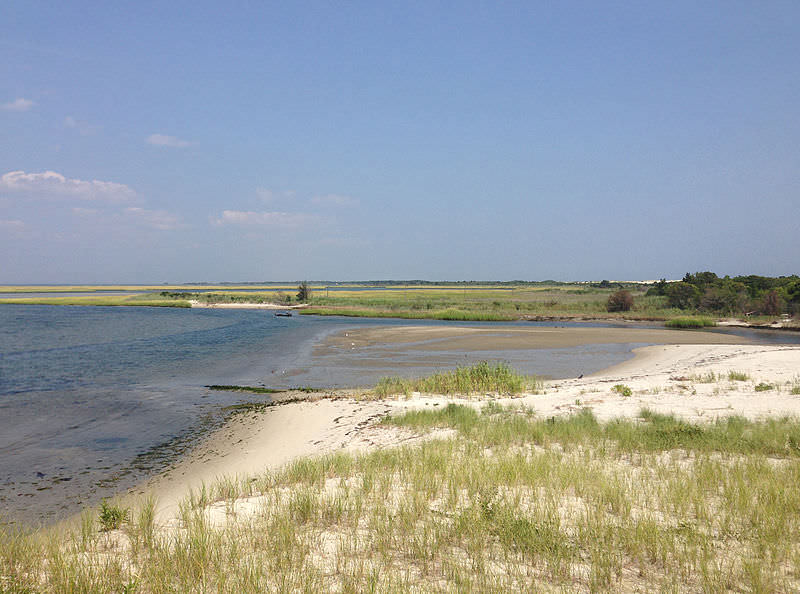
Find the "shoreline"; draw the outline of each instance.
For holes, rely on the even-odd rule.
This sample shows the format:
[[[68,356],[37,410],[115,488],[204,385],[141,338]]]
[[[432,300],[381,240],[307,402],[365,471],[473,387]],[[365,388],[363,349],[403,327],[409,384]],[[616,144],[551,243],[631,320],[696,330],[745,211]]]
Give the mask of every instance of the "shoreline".
[[[800,346],[694,344],[690,345],[659,345],[636,348],[632,359],[586,377],[548,381],[543,394],[525,394],[518,397],[452,397],[414,393],[409,399],[366,400],[358,390],[332,390],[258,412],[238,415],[204,438],[170,470],[152,478],[121,498],[127,501],[150,494],[157,498],[157,520],[170,524],[177,522],[179,501],[222,478],[242,480],[267,470],[274,470],[304,457],[344,452],[370,451],[415,442],[426,437],[377,424],[383,417],[411,410],[432,409],[454,403],[480,408],[489,400],[503,406],[529,407],[540,417],[569,415],[589,407],[601,422],[620,417],[636,418],[643,408],[701,423],[733,415],[756,419],[786,416],[800,417],[800,395],[792,394],[791,385],[800,386]],[[621,384],[631,388],[631,397],[614,392],[613,386]],[[748,375],[745,381],[728,380],[730,372]],[[769,384],[772,388],[763,392],[755,389],[758,384]]]
[[[633,359],[590,376],[550,381],[541,392],[512,397],[484,394],[464,398],[415,393],[408,399],[363,400],[365,393],[337,391],[238,417],[206,437],[172,472],[147,485],[147,491],[110,501],[103,509],[89,508],[69,522],[18,541],[31,550],[30,560],[11,549],[10,584],[102,584],[105,592],[140,583],[147,591],[205,589],[260,591],[275,589],[339,591],[354,585],[360,589],[436,589],[437,585],[490,584],[492,591],[594,589],[599,575],[619,592],[631,592],[673,581],[676,567],[694,568],[680,582],[698,588],[707,583],[702,563],[711,550],[718,575],[713,583],[764,584],[763,573],[753,576],[748,565],[768,534],[766,544],[781,555],[767,556],[769,584],[797,590],[796,566],[783,561],[797,550],[797,443],[800,403],[800,346],[694,344],[649,346],[636,349]],[[711,425],[712,421],[732,415],[771,421],[752,425],[743,420]],[[640,556],[649,546],[666,553],[662,560]],[[692,545],[708,533],[709,548]],[[396,422],[379,423],[385,416],[397,414]],[[631,422],[605,424],[618,416]],[[661,417],[654,413],[674,413],[678,419]],[[559,573],[548,570],[557,561]]]

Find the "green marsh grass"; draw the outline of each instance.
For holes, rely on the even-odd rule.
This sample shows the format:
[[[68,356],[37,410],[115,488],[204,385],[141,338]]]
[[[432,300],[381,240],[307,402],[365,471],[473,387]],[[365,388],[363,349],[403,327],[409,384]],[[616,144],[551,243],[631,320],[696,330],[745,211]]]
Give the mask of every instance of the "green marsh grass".
[[[521,319],[615,318],[649,320],[661,320],[680,315],[680,311],[666,307],[666,300],[662,297],[645,297],[643,288],[636,286],[627,287],[634,293],[636,302],[632,311],[609,314],[606,307],[609,295],[617,289],[601,289],[587,285],[542,284],[535,286],[522,285],[502,288],[489,285],[465,289],[457,287],[410,287],[397,286],[378,291],[354,287],[350,290],[333,292],[317,291],[313,294],[309,308],[302,310],[305,315],[336,315],[356,317],[390,317],[408,319],[440,319],[462,321],[503,321]]]
[[[83,296],[69,296],[30,298],[8,298],[0,299],[0,304],[35,305],[68,305],[91,306],[135,306],[188,308],[192,306],[187,300],[177,300],[165,299],[148,293],[146,294],[122,295],[105,296],[101,295]]]
[[[542,381],[538,378],[518,373],[505,362],[492,362],[483,361],[468,367],[459,367],[453,370],[440,372],[424,378],[408,379],[396,376],[381,378],[375,388],[375,392],[379,397],[402,394],[409,395],[413,392],[448,395],[466,395],[478,393],[519,394],[525,391],[535,391],[541,389]]]
[[[251,479],[227,479],[197,492],[183,502],[180,527],[152,529],[145,503],[124,530],[100,535],[92,524],[28,535],[10,528],[0,530],[0,587],[3,591],[164,592],[338,592],[679,591],[797,591],[800,587],[800,441],[800,425],[794,418],[757,422],[736,418],[700,426],[643,410],[640,419],[600,423],[587,409],[571,417],[540,419],[530,412],[489,403],[480,410],[454,404],[435,411],[416,411],[383,421],[387,431],[396,426],[423,433],[438,426],[455,429],[455,437],[356,455],[344,452],[301,460]]]
[[[717,325],[716,321],[711,318],[705,317],[676,317],[665,322],[665,326],[669,328],[686,329],[696,329],[709,327],[713,327]]]

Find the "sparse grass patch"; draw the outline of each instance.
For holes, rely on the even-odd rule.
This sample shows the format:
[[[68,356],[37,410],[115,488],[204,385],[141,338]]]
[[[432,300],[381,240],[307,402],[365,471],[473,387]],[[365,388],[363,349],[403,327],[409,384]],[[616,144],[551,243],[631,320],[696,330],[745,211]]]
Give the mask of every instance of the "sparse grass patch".
[[[775,386],[772,384],[764,382],[760,382],[754,386],[754,390],[757,392],[769,391],[775,389]]]
[[[800,424],[795,418],[753,422],[738,417],[701,426],[644,410],[640,419],[600,423],[587,409],[570,417],[539,419],[529,411],[502,407],[491,401],[480,410],[453,404],[436,411],[415,411],[385,420],[385,424],[421,430],[437,426],[456,429],[456,437],[358,455],[343,453],[304,459],[250,480],[225,480],[207,490],[205,486],[182,504],[182,526],[168,531],[152,531],[146,504],[121,539],[95,539],[93,526],[28,535],[0,527],[0,591],[36,591],[149,592],[180,591],[247,592],[478,591],[797,591],[800,587],[800,453]],[[89,545],[81,545],[84,531]]]
[[[722,378],[712,371],[710,371],[704,374],[699,374],[691,375],[689,379],[694,382],[701,383],[714,383],[720,380]]]
[[[800,395],[800,378],[795,378],[790,384],[789,388],[790,394],[795,395]]]
[[[730,370],[728,374],[728,379],[731,381],[748,381],[750,378],[748,374],[740,371]]]

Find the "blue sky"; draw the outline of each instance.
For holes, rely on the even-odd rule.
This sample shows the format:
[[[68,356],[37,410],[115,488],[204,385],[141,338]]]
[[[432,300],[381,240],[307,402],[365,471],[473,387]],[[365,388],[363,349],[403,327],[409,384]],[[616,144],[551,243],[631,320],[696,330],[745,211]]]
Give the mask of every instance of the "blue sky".
[[[799,273],[800,231],[800,3],[752,2],[375,3],[45,2],[12,0],[0,9],[0,283],[76,283],[384,279],[580,280],[678,278],[688,271],[776,275]]]

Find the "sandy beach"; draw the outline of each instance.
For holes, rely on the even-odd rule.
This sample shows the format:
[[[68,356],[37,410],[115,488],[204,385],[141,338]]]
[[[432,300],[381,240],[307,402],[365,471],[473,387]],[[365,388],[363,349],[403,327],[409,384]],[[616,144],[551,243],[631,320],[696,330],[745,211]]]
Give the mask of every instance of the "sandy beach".
[[[751,419],[782,416],[800,416],[800,396],[792,394],[787,385],[800,379],[800,347],[720,344],[668,344],[637,349],[632,360],[591,376],[547,382],[543,393],[510,398],[494,395],[458,398],[415,393],[409,398],[370,400],[353,391],[336,391],[315,395],[312,399],[270,408],[264,412],[240,414],[210,436],[172,470],[136,490],[137,494],[154,493],[159,500],[158,515],[162,521],[175,521],[178,503],[188,492],[226,476],[242,477],[277,468],[303,456],[325,454],[340,450],[354,451],[390,447],[422,439],[407,431],[376,424],[384,416],[414,409],[439,407],[453,402],[481,408],[489,398],[501,405],[529,407],[542,417],[571,414],[588,407],[601,421],[621,416],[634,417],[644,408],[663,413],[673,413],[690,421],[703,422],[736,414]],[[632,394],[626,397],[611,388],[620,384],[630,387]],[[463,339],[463,333],[435,329],[433,333]],[[729,380],[730,372],[746,375],[745,381]],[[403,332],[407,339],[419,339],[415,330]],[[375,340],[375,331],[366,330],[366,338]],[[770,385],[771,389],[756,391],[758,385]],[[698,338],[710,336],[697,333]]]
[[[509,397],[490,393],[456,397],[419,393],[377,400],[371,390],[333,391],[255,411],[246,409],[208,437],[169,471],[102,511],[85,513],[40,555],[49,556],[60,546],[57,569],[71,562],[67,573],[46,573],[41,580],[75,583],[76,578],[143,587],[142,591],[511,591],[640,592],[671,584],[671,591],[760,591],[797,591],[800,586],[797,483],[800,404],[800,346],[705,344],[669,344],[639,348],[631,360],[590,376],[549,381],[532,393]],[[768,423],[711,422],[734,415]],[[119,523],[99,530],[105,514],[116,513]],[[672,413],[679,418],[654,416],[652,412]],[[623,416],[631,422],[601,423]]]
[[[189,304],[193,308],[220,309],[252,309],[275,310],[284,310],[301,309],[308,306],[306,304],[292,305],[285,305],[273,303],[236,302],[232,303],[208,303],[195,300],[188,300]]]

